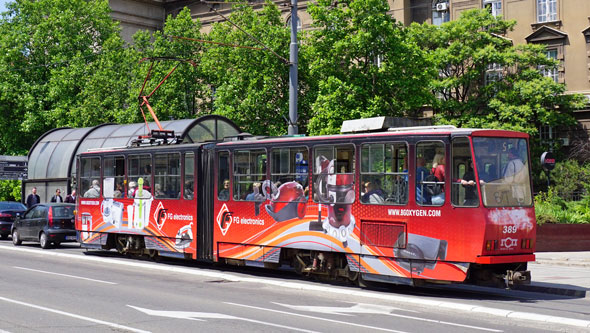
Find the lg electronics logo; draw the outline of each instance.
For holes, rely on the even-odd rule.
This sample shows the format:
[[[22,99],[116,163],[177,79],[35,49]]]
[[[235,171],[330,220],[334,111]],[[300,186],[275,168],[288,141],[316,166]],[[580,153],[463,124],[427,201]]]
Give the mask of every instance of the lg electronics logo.
[[[512,249],[512,248],[517,246],[518,244],[518,239],[507,237],[508,238],[501,239],[500,246],[501,248]]]
[[[219,226],[223,236],[225,236],[232,222],[231,214],[232,214],[228,209],[225,203],[223,205],[217,216],[216,220],[218,225]]]

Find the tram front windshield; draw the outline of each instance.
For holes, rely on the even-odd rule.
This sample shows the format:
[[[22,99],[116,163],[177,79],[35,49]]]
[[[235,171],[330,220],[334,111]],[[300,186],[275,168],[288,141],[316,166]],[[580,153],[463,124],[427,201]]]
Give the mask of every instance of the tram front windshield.
[[[528,151],[527,143],[525,139],[515,138],[504,138],[474,137],[473,141],[475,156],[476,167],[480,182],[483,202],[485,206],[489,207],[512,206],[528,206],[532,205],[532,198],[530,182]]]

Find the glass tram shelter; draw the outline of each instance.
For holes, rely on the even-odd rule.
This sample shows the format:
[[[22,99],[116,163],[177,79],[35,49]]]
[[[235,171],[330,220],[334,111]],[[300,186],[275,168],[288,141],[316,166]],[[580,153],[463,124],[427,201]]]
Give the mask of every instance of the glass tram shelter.
[[[38,138],[31,148],[28,155],[28,178],[22,182],[22,201],[30,193],[32,188],[36,187],[42,202],[48,202],[54,194],[57,188],[61,190],[63,199],[74,188],[76,180],[76,155],[91,149],[123,147],[131,146],[134,140],[149,133],[145,123],[140,123],[120,125],[107,123],[92,127],[80,128],[59,128],[48,131]],[[189,119],[165,121],[160,122],[164,130],[173,130],[182,143],[192,143],[221,140],[225,137],[238,135],[241,131],[233,122],[224,117],[216,115],[208,115],[195,119]],[[155,123],[149,123],[149,129],[158,129]]]

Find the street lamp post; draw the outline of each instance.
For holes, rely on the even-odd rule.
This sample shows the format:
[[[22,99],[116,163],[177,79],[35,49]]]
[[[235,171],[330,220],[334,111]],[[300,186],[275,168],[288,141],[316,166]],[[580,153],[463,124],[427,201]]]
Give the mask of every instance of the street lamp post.
[[[298,128],[297,124],[298,118],[297,110],[298,78],[298,55],[297,32],[298,17],[297,14],[298,9],[297,0],[291,0],[291,32],[290,55],[290,62],[289,81],[290,85],[289,90],[289,118],[288,135],[293,135],[298,134]]]

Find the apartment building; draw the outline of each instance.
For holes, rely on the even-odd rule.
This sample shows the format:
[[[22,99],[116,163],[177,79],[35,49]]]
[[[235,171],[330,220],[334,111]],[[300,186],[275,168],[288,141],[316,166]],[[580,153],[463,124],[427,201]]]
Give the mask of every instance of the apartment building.
[[[587,138],[590,131],[590,0],[388,0],[390,7],[390,14],[397,20],[405,25],[415,22],[439,25],[458,18],[464,10],[478,8],[486,8],[494,15],[500,15],[506,19],[518,21],[515,28],[505,36],[516,44],[531,43],[547,45],[547,56],[559,60],[558,69],[544,71],[545,75],[558,82],[566,84],[568,93],[581,93],[588,97],[589,103],[586,108],[576,111],[575,115],[581,126],[577,129],[557,130],[549,127],[541,129],[542,138],[548,140],[560,139],[567,146],[574,137],[583,136]],[[231,14],[231,5],[212,1],[206,3],[196,0],[110,0],[114,18],[120,21],[123,28],[123,37],[128,40],[137,29],[157,30],[161,28],[167,15],[177,13],[186,6],[191,10],[192,16],[203,24],[203,31],[209,31],[213,23],[224,20],[223,16]],[[311,18],[306,11],[309,0],[298,0],[298,20],[301,30],[310,27]],[[290,23],[290,0],[276,1],[282,11],[286,26]],[[251,5],[261,7],[264,0],[252,0]]]

